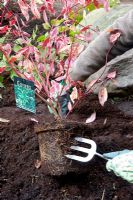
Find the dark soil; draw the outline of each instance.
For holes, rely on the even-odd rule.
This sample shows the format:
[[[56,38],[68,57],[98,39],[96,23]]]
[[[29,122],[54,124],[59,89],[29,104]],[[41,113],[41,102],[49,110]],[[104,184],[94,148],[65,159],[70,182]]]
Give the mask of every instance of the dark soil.
[[[46,122],[52,122],[54,119],[49,113],[46,106],[41,101],[37,100],[37,115],[33,114],[20,109],[15,106],[14,94],[12,85],[8,85],[6,89],[1,91],[3,98],[0,103],[0,117],[11,120],[9,123],[0,123],[0,187],[1,191],[0,198],[2,200],[74,200],[133,200],[133,185],[128,183],[115,175],[106,171],[105,165],[105,161],[95,157],[92,162],[88,162],[88,172],[84,174],[80,174],[73,173],[58,177],[46,176],[43,172],[42,168],[37,169],[35,166],[36,160],[39,159],[39,149],[37,136],[34,132],[34,128],[35,122],[31,121],[31,117],[37,119],[39,123]],[[102,151],[106,152],[111,151],[121,150],[125,148],[132,149],[133,147],[133,123],[132,116],[127,115],[120,111],[112,101],[108,101],[104,108],[100,106],[95,96],[90,97],[86,97],[70,117],[73,120],[81,122],[85,122],[86,118],[93,112],[94,108],[97,113],[97,117],[96,121],[89,125],[93,137],[98,145],[98,151]],[[128,105],[126,109],[128,112]],[[106,118],[107,122],[104,123]]]

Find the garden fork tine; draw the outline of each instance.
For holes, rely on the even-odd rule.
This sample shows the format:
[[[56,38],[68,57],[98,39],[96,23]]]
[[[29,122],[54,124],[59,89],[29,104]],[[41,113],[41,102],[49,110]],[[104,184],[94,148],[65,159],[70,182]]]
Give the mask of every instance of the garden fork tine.
[[[104,159],[109,160],[103,156],[103,155],[96,152],[97,147],[96,143],[92,140],[80,137],[75,137],[75,140],[80,142],[90,144],[91,146],[91,148],[86,148],[78,146],[71,146],[70,148],[74,150],[80,151],[81,152],[89,154],[85,157],[74,155],[64,155],[68,158],[82,162],[87,162],[91,160],[94,156],[95,155],[96,155]]]

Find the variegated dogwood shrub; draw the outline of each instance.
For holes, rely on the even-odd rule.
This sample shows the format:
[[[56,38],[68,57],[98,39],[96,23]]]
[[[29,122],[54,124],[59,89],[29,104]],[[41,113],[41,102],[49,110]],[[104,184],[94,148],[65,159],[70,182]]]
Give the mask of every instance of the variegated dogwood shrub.
[[[78,26],[86,14],[92,10],[103,6],[107,11],[109,7],[108,0],[58,0],[60,1],[50,0],[2,0],[0,7],[0,73],[1,87],[2,85],[2,75],[5,71],[10,73],[11,78],[18,76],[34,82],[36,89],[36,93],[48,106],[50,111],[57,117],[61,117],[60,111],[61,111],[60,105],[58,99],[70,89],[71,89],[70,101],[68,103],[69,110],[72,110],[73,106],[77,100],[83,95],[82,90],[82,82],[73,82],[69,76],[69,70],[76,58],[84,49],[86,42],[90,42],[92,37],[93,31],[97,31],[90,25],[79,29]],[[28,33],[27,28],[30,28],[29,23],[35,19],[41,20],[43,29],[40,30],[36,24],[31,34]],[[59,11],[56,6],[57,2],[60,6]],[[15,12],[12,8],[16,8]]]

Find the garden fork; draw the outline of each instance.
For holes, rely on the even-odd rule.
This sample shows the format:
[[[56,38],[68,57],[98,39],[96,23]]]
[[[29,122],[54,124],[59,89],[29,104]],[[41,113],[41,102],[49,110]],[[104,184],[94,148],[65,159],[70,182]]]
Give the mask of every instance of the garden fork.
[[[91,160],[94,156],[95,155],[96,155],[106,160],[110,160],[107,157],[101,154],[96,152],[97,146],[95,142],[93,140],[80,137],[75,137],[75,139],[76,141],[88,144],[92,147],[88,148],[86,148],[78,146],[71,146],[70,148],[73,150],[79,151],[87,154],[87,156],[85,157],[79,156],[72,154],[74,155],[65,155],[67,158],[78,161],[83,162],[87,162]]]

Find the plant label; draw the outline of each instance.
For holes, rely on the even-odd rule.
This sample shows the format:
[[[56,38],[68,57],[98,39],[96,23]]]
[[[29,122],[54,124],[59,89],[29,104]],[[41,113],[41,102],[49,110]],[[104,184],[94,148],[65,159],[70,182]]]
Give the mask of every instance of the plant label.
[[[16,106],[20,108],[24,109],[31,112],[36,113],[35,98],[35,89],[34,84],[33,82],[22,78],[16,77],[14,77],[14,87],[16,102]]]

